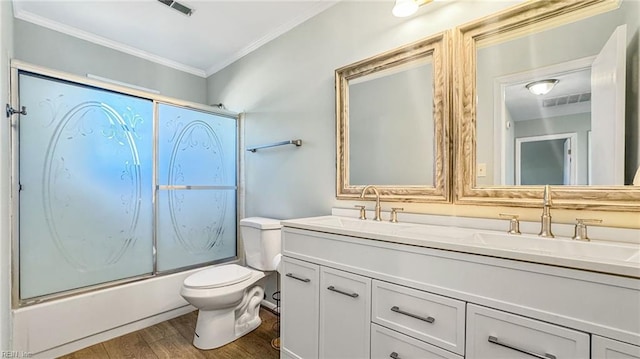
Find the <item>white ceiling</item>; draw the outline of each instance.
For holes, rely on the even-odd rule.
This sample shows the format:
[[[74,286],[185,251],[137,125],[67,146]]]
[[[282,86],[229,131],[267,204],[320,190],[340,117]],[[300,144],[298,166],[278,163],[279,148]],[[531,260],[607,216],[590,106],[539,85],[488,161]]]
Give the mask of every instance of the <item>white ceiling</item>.
[[[240,0],[219,1],[215,0],[177,0],[195,11],[191,16],[187,16],[155,0],[13,0],[14,17],[23,20],[187,72],[202,77],[207,77],[261,46],[338,2],[327,0],[288,0],[283,1],[261,0],[248,1]]]

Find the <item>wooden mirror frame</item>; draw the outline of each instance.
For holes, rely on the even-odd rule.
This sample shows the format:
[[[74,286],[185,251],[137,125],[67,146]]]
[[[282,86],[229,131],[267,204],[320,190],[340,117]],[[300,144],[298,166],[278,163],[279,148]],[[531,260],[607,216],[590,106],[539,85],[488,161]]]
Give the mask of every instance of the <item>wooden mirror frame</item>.
[[[336,100],[336,152],[337,156],[336,195],[338,199],[352,200],[358,199],[365,185],[350,185],[349,180],[349,117],[348,86],[350,80],[402,65],[408,62],[428,56],[432,57],[434,86],[433,103],[434,138],[434,185],[380,185],[370,183],[378,188],[381,200],[386,201],[417,202],[451,202],[450,123],[450,83],[451,79],[450,54],[450,36],[448,32],[443,32],[430,37],[354,63],[335,70]]]
[[[498,186],[476,187],[476,58],[477,42],[510,39],[521,36],[541,27],[547,28],[615,9],[620,5],[617,0],[567,0],[565,1],[542,1],[528,2],[458,27],[454,35],[454,57],[457,62],[454,68],[454,112],[456,137],[454,139],[455,157],[454,202],[458,204],[471,204],[528,207],[541,207],[544,186]],[[640,187],[628,186],[551,186],[553,205],[558,208],[618,211],[640,211]]]

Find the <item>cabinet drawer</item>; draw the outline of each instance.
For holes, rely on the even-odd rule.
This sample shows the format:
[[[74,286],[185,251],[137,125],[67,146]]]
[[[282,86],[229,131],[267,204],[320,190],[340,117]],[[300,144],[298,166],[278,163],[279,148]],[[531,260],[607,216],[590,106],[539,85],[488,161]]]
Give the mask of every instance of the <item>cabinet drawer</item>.
[[[325,267],[321,267],[320,274],[320,316],[319,357],[325,359],[338,358],[342,359],[347,358],[352,359],[369,358],[370,354],[371,278],[369,278],[346,272]]]
[[[282,354],[283,358],[300,358],[311,359],[318,358],[318,333],[319,311],[319,265],[289,258],[283,256],[282,265],[281,294],[282,298],[281,319],[281,326]]]
[[[640,359],[640,346],[637,346],[606,338],[595,335],[592,335],[592,359]]]
[[[372,321],[379,324],[461,355],[464,354],[465,302],[385,282],[374,280],[372,292]]]
[[[520,358],[524,359],[539,358],[543,359],[586,358],[590,357],[589,335],[585,333],[495,310],[471,304],[467,304],[467,353],[466,358],[509,359]]]
[[[415,339],[373,323],[371,325],[371,358],[388,359],[388,358],[409,359],[430,359],[434,358],[443,359],[462,359],[462,357],[419,340]]]

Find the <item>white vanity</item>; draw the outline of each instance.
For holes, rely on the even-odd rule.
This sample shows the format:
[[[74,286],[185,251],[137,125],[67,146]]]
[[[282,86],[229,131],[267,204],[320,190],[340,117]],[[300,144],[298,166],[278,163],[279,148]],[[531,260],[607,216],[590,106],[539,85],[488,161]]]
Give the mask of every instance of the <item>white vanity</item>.
[[[283,221],[282,268],[281,357],[286,358],[543,358],[640,358],[640,244],[588,242],[509,235],[501,232],[424,224],[378,222],[338,216],[325,216]]]

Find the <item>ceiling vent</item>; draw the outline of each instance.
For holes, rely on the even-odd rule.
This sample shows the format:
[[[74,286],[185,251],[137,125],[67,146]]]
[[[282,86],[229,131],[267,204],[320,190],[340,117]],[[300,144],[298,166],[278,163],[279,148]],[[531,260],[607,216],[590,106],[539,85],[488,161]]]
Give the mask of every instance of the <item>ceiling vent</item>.
[[[591,100],[591,95],[590,91],[585,93],[575,94],[562,96],[543,100],[543,107],[552,107],[571,104],[579,103],[583,102],[587,102]]]
[[[170,0],[157,0],[161,3],[175,10],[176,10],[185,15],[190,16],[192,15],[193,11],[192,9],[176,1]]]

